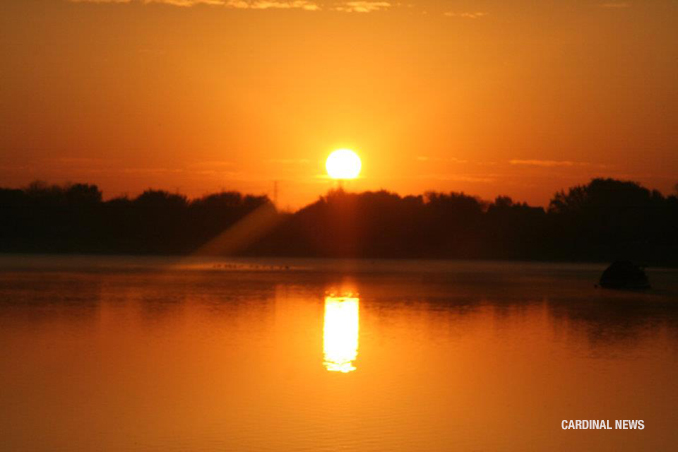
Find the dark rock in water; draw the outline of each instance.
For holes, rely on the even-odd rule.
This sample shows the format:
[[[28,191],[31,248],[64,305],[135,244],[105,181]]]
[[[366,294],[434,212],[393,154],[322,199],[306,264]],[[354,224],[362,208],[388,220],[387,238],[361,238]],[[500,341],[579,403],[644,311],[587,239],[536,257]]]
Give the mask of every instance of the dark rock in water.
[[[643,269],[629,261],[614,261],[603,273],[600,279],[599,283],[601,287],[617,289],[650,289],[649,281]]]

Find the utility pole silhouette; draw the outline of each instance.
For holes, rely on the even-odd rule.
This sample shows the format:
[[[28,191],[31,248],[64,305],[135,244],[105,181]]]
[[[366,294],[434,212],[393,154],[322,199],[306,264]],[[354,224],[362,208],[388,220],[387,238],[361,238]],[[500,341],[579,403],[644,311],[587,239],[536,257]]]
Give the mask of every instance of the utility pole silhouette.
[[[336,179],[336,187],[337,191],[342,192],[344,191],[345,179]]]

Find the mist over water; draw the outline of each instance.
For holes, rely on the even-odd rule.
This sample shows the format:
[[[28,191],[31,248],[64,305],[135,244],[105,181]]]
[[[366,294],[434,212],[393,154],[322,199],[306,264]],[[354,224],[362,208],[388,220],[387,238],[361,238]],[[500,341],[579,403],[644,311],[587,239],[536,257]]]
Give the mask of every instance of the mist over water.
[[[106,257],[2,256],[0,266],[0,449],[41,451],[306,450],[420,451],[425,450],[543,450],[560,449],[668,450],[677,442],[678,364],[678,270],[648,269],[653,289],[647,292],[618,292],[593,288],[604,266],[490,262],[281,260],[247,259],[231,260]],[[643,431],[561,430],[563,419],[644,419]]]

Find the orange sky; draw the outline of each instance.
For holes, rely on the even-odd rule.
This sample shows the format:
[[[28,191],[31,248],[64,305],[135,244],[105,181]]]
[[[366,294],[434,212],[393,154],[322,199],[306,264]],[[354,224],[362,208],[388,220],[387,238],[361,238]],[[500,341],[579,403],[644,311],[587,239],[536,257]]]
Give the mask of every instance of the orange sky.
[[[37,178],[51,182],[89,182],[99,184],[107,198],[124,193],[134,195],[151,186],[196,196],[224,188],[271,194],[274,180],[278,180],[281,206],[300,207],[332,187],[324,176],[324,159],[332,149],[348,146],[363,157],[363,176],[349,185],[356,190],[385,188],[404,194],[433,190],[462,191],[489,199],[501,193],[543,206],[555,191],[600,176],[632,179],[669,194],[678,180],[678,4],[671,0],[620,1],[558,0],[429,1],[191,0],[124,1],[2,0],[0,31],[0,181],[2,186],[22,186]]]

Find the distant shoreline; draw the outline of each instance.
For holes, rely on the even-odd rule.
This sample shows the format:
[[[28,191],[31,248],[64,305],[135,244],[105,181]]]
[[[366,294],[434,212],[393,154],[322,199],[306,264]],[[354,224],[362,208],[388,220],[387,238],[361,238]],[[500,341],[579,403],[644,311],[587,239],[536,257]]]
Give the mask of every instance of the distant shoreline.
[[[212,264],[235,263],[249,264],[253,262],[259,264],[269,261],[274,266],[279,266],[283,263],[298,262],[321,263],[325,262],[342,263],[378,264],[399,263],[422,263],[470,265],[495,265],[500,266],[504,264],[524,265],[564,266],[589,267],[598,270],[604,269],[610,263],[605,261],[573,261],[497,259],[417,258],[402,257],[398,258],[338,257],[319,257],[259,255],[203,256],[167,254],[107,254],[85,253],[8,253],[0,252],[0,272],[9,260],[23,260],[33,262],[40,260],[59,259],[66,259],[90,261],[112,259],[146,260],[159,263],[170,263],[203,262]],[[646,267],[656,271],[673,271],[678,270],[678,265],[672,266],[658,266],[650,265]]]

